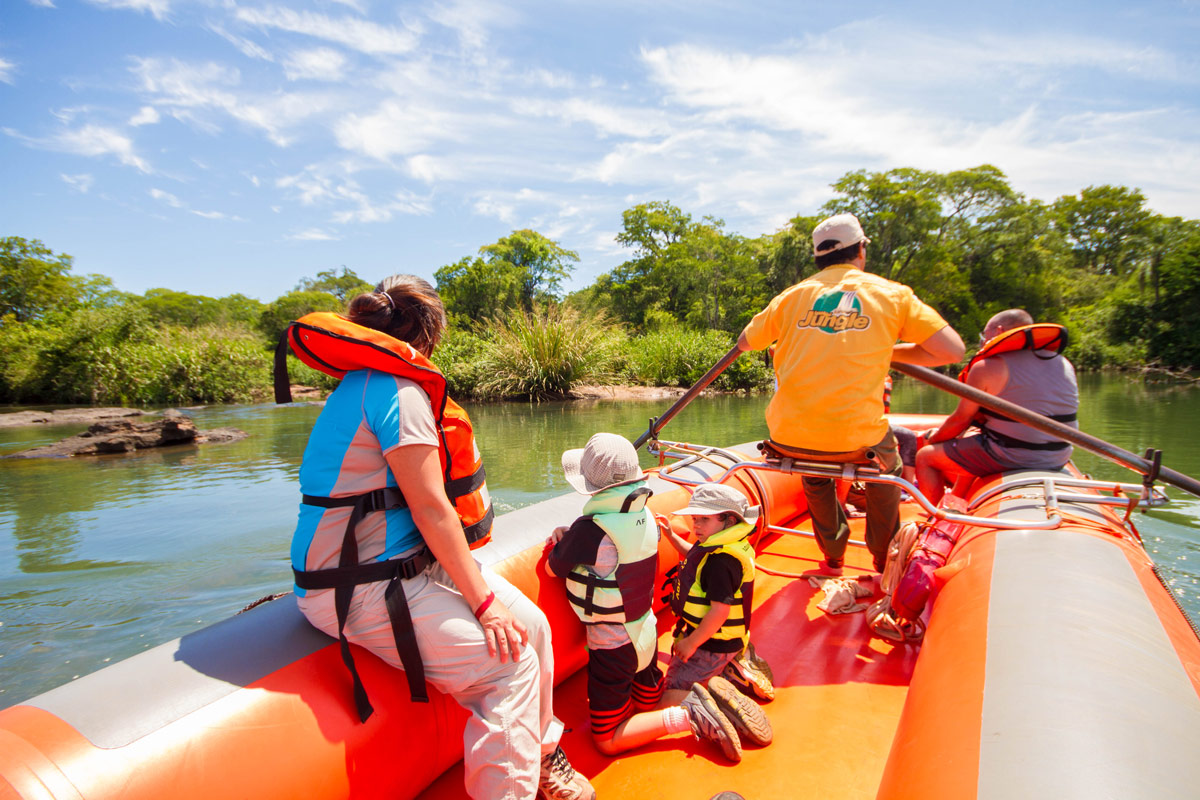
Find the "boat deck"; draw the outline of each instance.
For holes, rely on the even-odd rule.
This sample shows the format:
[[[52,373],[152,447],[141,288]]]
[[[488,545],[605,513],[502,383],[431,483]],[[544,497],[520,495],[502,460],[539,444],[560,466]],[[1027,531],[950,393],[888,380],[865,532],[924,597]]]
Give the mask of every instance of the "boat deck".
[[[770,662],[775,678],[776,698],[763,706],[773,725],[775,741],[765,749],[747,745],[741,764],[726,760],[715,745],[684,734],[667,737],[617,757],[604,756],[594,747],[589,731],[585,669],[574,674],[556,689],[555,712],[568,728],[562,743],[574,766],[590,778],[600,798],[672,798],[705,800],[722,791],[733,790],[748,798],[875,798],[919,650],[870,636],[863,613],[829,616],[816,607],[823,594],[806,581],[760,573],[756,577],[752,637],[758,654]],[[756,560],[761,568],[795,575],[815,568],[822,555],[809,537],[787,536],[770,543]],[[461,761],[419,796],[425,800],[465,798]],[[851,518],[852,544],[847,553],[847,575],[867,573],[871,558],[861,543],[864,518]],[[669,630],[660,639],[660,664],[668,661],[671,639]],[[917,518],[919,509],[907,503],[902,506],[905,521]],[[811,530],[806,519],[798,529]]]

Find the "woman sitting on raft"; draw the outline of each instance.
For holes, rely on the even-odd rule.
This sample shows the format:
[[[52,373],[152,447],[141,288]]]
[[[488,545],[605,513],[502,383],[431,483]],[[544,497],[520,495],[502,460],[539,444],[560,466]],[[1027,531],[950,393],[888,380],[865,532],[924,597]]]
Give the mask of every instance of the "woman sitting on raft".
[[[346,319],[399,340],[390,349],[407,354],[394,373],[365,368],[349,371],[328,399],[310,435],[299,474],[304,496],[292,545],[299,608],[317,629],[365,647],[393,666],[407,670],[415,699],[424,694],[424,679],[472,712],[464,733],[465,787],[472,798],[534,798],[536,794],[564,800],[594,799],[594,789],[570,765],[558,744],[564,727],[552,714],[553,662],[549,625],[542,611],[520,591],[472,557],[462,518],[447,495],[441,448],[454,446],[457,431],[471,432],[461,409],[451,432],[450,415],[436,416],[427,392],[417,382],[441,378],[428,360],[447,326],[443,305],[430,283],[411,275],[394,275],[350,302]],[[356,701],[364,720],[372,712],[364,690],[355,673]],[[405,563],[393,578],[365,574],[396,562]],[[355,508],[355,499],[369,493],[381,498]],[[339,623],[335,584],[342,585],[342,619]],[[342,645],[348,667],[355,672],[348,646]],[[380,336],[340,323],[378,342]],[[486,489],[472,487],[482,498],[487,506]],[[412,623],[403,619],[405,605]]]

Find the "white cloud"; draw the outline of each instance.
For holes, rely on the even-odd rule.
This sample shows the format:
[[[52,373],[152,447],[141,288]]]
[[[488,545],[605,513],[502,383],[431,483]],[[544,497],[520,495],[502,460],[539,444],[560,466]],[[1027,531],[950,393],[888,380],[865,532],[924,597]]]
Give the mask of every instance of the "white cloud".
[[[331,81],[342,81],[347,64],[345,56],[336,50],[322,47],[308,50],[298,51],[290,55],[284,63],[285,74],[288,80],[301,80],[305,79]]]
[[[490,27],[502,24],[511,25],[515,23],[517,15],[515,9],[484,0],[455,0],[434,5],[428,12],[430,19],[439,24],[455,31],[464,47],[471,50],[482,50],[488,42]]]
[[[191,210],[190,213],[205,219],[215,220],[244,221],[239,217],[235,215],[231,215],[217,211],[207,211]]]
[[[380,24],[350,17],[335,19],[325,15],[308,12],[301,12],[273,6],[261,9],[237,8],[234,13],[237,19],[246,24],[298,33],[337,43],[360,52],[375,55],[395,55],[409,53],[417,47],[418,37],[410,30]]]
[[[170,0],[89,0],[92,4],[114,9],[125,9],[151,13],[158,21],[166,18],[170,9]]]
[[[94,178],[91,174],[83,173],[72,175],[60,174],[61,179],[75,190],[81,193],[86,194],[90,189],[94,182]]]
[[[160,120],[160,115],[154,107],[150,106],[143,106],[128,122],[128,124],[135,127],[152,124],[157,124]]]
[[[15,69],[15,64],[12,62],[2,58],[0,58],[0,82],[11,84],[13,83],[13,76],[12,74]]]
[[[384,161],[396,155],[409,155],[419,153],[433,143],[462,138],[458,130],[458,121],[452,113],[436,106],[428,105],[423,100],[413,99],[408,101],[386,100],[373,112],[366,114],[350,114],[334,125],[334,132],[340,147]]]
[[[49,140],[32,142],[39,146],[90,157],[110,155],[117,157],[120,162],[146,173],[152,172],[150,166],[135,153],[132,140],[120,132],[100,125],[89,124],[75,130],[65,131]]]
[[[310,228],[290,234],[286,238],[291,240],[302,241],[335,241],[340,239],[341,237],[333,233],[317,228]]]
[[[131,70],[140,78],[142,90],[152,96],[158,106],[172,109],[175,116],[210,129],[215,126],[198,114],[205,111],[224,113],[241,122],[262,130],[276,145],[285,146],[291,143],[291,130],[307,119],[326,110],[331,102],[328,95],[285,93],[274,93],[260,97],[243,97],[240,70],[212,62],[196,65],[183,63],[175,60],[137,59]]]
[[[263,47],[249,39],[239,36],[228,31],[218,24],[210,24],[209,29],[230,43],[248,58],[271,62],[275,60],[273,55]]]
[[[36,7],[49,8],[55,8],[54,0],[29,0],[30,4]]]
[[[160,201],[173,208],[184,208],[184,203],[178,197],[168,192],[155,188],[149,190],[150,197]]]

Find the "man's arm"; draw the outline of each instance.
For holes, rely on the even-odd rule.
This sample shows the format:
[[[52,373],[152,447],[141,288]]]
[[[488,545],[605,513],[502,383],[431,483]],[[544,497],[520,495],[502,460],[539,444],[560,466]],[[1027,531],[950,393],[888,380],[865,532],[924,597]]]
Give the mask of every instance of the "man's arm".
[[[954,363],[962,359],[965,352],[965,346],[959,335],[951,326],[947,325],[919,344],[899,343],[894,346],[892,361],[900,363],[931,367]]]
[[[1001,358],[990,358],[979,361],[968,373],[967,385],[996,396],[1006,385],[1008,378],[1007,366]],[[928,437],[926,444],[931,444],[956,438],[969,427],[981,408],[978,404],[965,398],[960,400],[957,407],[941,426]]]
[[[752,350],[752,349],[746,337],[744,329],[739,335],[737,341],[737,346],[741,352],[746,352]]]

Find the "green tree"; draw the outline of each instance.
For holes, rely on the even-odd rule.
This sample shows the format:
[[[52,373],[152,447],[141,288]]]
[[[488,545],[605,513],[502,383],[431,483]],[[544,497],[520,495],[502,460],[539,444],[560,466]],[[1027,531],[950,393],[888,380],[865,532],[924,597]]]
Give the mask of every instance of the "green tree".
[[[347,267],[342,265],[340,275],[335,268],[319,272],[315,277],[302,279],[295,288],[295,292],[326,292],[338,298],[344,305],[359,294],[373,291],[373,285],[362,279]]]
[[[479,257],[464,257],[454,264],[441,267],[434,274],[438,291],[449,314],[456,325],[468,327],[501,311],[514,309],[520,306],[522,285],[521,275],[513,265],[498,261],[489,261]]]
[[[322,311],[343,312],[345,307],[342,301],[335,296],[325,291],[293,291],[279,298],[264,308],[259,318],[258,327],[270,343],[275,343],[290,323],[311,312]]]
[[[1155,305],[1155,312],[1158,322],[1150,344],[1150,355],[1168,366],[1192,368],[1200,367],[1200,316],[1194,312],[1200,305],[1200,234],[1194,234],[1164,258],[1161,265],[1161,297]]]
[[[1075,254],[1077,265],[1099,274],[1126,275],[1141,255],[1144,244],[1142,237],[1148,232],[1152,214],[1144,207],[1145,199],[1140,190],[1109,185],[1087,187],[1080,192],[1078,197],[1071,195],[1060,197],[1053,206],[1058,222]]]
[[[572,263],[580,261],[577,253],[562,247],[556,242],[532,230],[517,230],[493,244],[481,247],[479,252],[489,264],[504,270],[510,267],[520,282],[520,300],[523,308],[528,311],[532,310],[535,303],[558,298],[563,281],[569,277],[573,268]]]
[[[556,242],[532,230],[524,229],[515,231],[492,244],[480,247],[478,257],[466,257],[453,264],[441,267],[434,273],[437,287],[448,312],[462,324],[475,322],[518,308],[530,312],[536,305],[558,300],[563,280],[568,278],[573,268],[570,263],[579,260],[578,254],[562,247]]]
[[[51,309],[76,302],[73,290],[80,282],[70,274],[73,258],[65,254],[56,254],[39,240],[29,240],[16,236],[0,238],[0,319],[10,316],[17,322],[25,322],[37,319]]]

